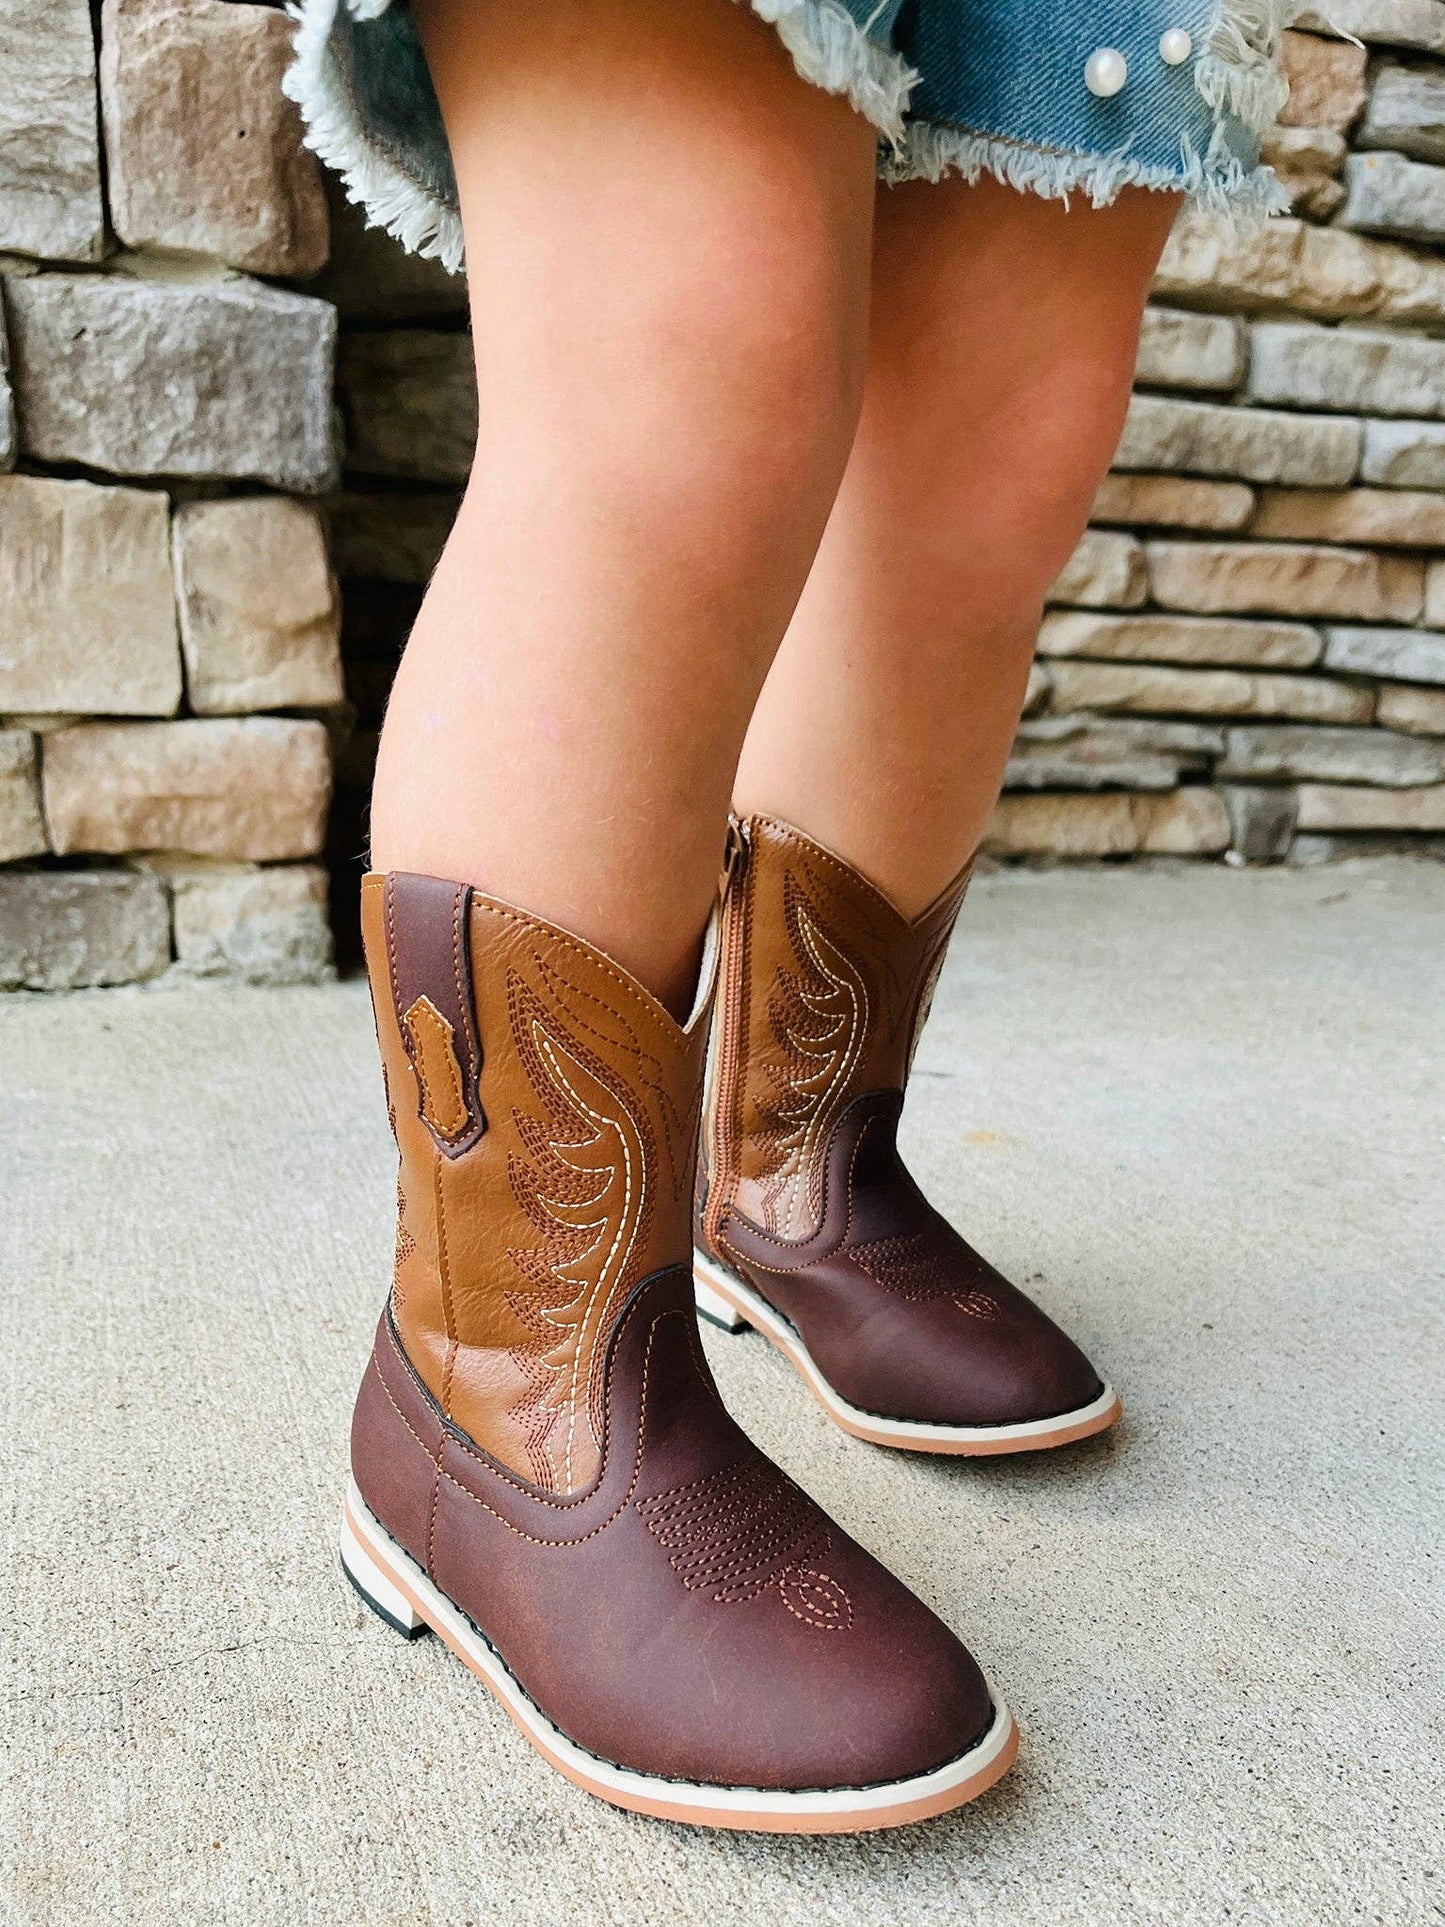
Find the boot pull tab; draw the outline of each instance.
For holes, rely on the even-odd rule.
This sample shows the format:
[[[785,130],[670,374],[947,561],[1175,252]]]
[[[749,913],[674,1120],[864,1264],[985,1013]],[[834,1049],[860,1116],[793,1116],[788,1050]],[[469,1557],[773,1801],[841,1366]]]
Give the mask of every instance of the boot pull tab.
[[[467,886],[424,876],[392,871],[385,881],[387,954],[396,1022],[418,1086],[418,1113],[442,1153],[453,1157],[471,1148],[487,1128],[477,1089],[481,1065],[470,957],[471,889]]]

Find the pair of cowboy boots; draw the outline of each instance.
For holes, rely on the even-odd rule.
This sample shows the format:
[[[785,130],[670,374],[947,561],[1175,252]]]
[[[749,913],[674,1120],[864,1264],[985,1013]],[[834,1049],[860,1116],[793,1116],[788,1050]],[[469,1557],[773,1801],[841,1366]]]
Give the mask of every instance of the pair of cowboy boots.
[[[757,817],[733,828],[728,872],[691,1017],[681,1025],[638,983],[585,941],[468,887],[399,872],[365,879],[362,920],[390,1113],[400,1152],[395,1278],[356,1405],[341,1557],[354,1586],[385,1620],[409,1636],[433,1629],[484,1679],[535,1746],[577,1784],[623,1807],[693,1823],[778,1831],[851,1831],[915,1821],[970,1800],[1009,1768],[1018,1742],[1010,1714],[957,1637],[754,1446],[724,1409],[700,1345],[694,1306],[727,1327],[756,1326],[780,1347],[837,1423],[863,1438],[924,1451],[987,1453],[1056,1445],[1113,1423],[1119,1403],[1073,1344],[934,1213],[902,1165],[894,1140],[909,1064],[967,877],[911,924],[851,868],[787,825]]]

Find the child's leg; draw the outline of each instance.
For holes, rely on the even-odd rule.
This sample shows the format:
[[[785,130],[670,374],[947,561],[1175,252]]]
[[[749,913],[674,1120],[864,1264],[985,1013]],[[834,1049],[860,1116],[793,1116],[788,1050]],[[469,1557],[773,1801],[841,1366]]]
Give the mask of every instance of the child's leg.
[[[1083,530],[1093,492],[1114,451],[1130,391],[1139,319],[1152,271],[1178,207],[1177,197],[1132,188],[1103,210],[1078,199],[1068,208],[984,179],[972,187],[956,179],[884,190],[876,217],[872,344],[863,414],[849,468],[803,599],[770,674],[747,739],[735,794],[741,811],[772,811],[848,858],[911,916],[928,904],[974,850],[995,800],[1020,713],[1043,597]]]
[[[596,942],[675,1006],[687,1002],[720,853],[728,795],[749,713],[812,561],[852,443],[865,368],[875,133],[848,105],[800,81],[775,34],[746,9],[714,0],[554,0],[545,8],[418,0],[418,18],[451,143],[460,188],[480,383],[480,429],[473,480],[397,677],[384,731],[373,805],[373,863],[476,883]]]

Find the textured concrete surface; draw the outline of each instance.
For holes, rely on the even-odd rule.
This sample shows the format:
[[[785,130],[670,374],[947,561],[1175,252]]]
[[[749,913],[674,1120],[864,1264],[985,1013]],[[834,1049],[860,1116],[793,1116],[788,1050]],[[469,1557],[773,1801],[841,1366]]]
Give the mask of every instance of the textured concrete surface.
[[[1400,863],[1240,875],[1211,870],[998,876],[977,887],[922,1053],[907,1129],[919,1172],[957,1221],[1079,1331],[1123,1391],[1129,1416],[1114,1438],[1037,1460],[952,1462],[889,1456],[832,1431],[762,1340],[709,1338],[726,1394],[761,1441],[970,1638],[1009,1696],[1024,1730],[1020,1768],[974,1808],[912,1831],[830,1842],[693,1833],[610,1811],[556,1779],[436,1640],[406,1645],[364,1613],[338,1579],[334,1537],[349,1405],[388,1266],[392,1166],[363,990],[129,992],[0,1000],[0,1246],[3,1250],[0,1918],[8,1923],[674,1923],[1111,1927],[1118,1923],[1420,1924],[1439,1916],[1441,1697],[1438,1556],[1445,868]]]

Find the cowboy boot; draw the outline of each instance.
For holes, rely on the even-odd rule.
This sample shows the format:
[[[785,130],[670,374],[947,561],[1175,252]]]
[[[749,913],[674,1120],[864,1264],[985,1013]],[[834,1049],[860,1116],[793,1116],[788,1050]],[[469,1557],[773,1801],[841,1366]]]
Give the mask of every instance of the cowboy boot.
[[[1007,1770],[1017,1743],[1011,1719],[953,1633],[752,1445],[723,1408],[698,1341],[689,1262],[691,1193],[713,965],[685,1026],[599,951],[545,922],[464,886],[395,872],[363,882],[364,941],[401,1175],[394,1283],[356,1403],[341,1555],[352,1584],[383,1618],[410,1636],[432,1629],[487,1683],[534,1746],[575,1783],[622,1807],[689,1822],[775,1831],[851,1831],[912,1821],[965,1802]]]
[[[710,1068],[696,1218],[695,1272],[699,1309],[727,1330],[754,1326],[777,1344],[840,1427],[869,1441],[920,1451],[981,1455],[1058,1446],[1107,1428],[1120,1416],[1120,1401],[1070,1339],[962,1239],[925,1198],[901,1162],[895,1140],[909,1067],[968,879],[967,869],[911,923],[855,870],[788,824],[756,815],[735,825],[722,930],[722,977]]]

